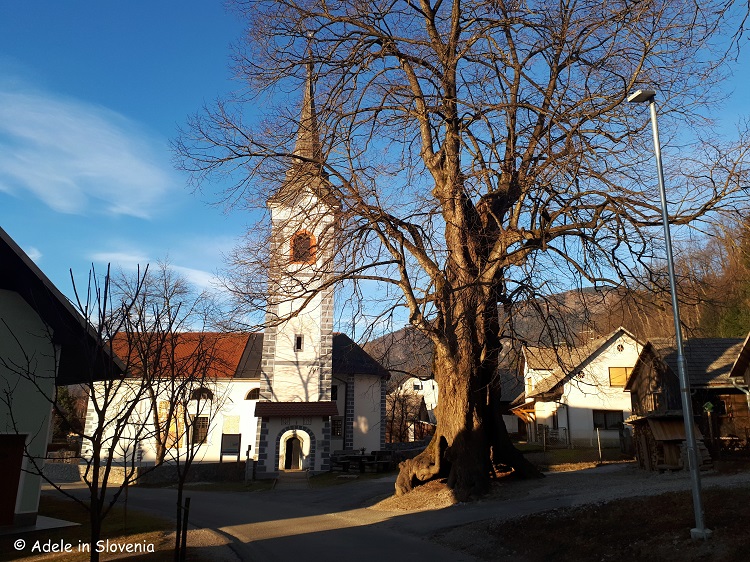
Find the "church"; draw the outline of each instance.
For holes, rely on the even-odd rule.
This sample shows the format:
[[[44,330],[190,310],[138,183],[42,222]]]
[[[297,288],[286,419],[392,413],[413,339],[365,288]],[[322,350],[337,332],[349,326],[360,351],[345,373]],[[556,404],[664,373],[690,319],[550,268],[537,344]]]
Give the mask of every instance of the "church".
[[[186,431],[176,431],[166,458],[175,458],[188,445],[199,446],[195,462],[215,462],[227,457],[254,459],[256,478],[275,478],[281,470],[307,470],[314,473],[330,470],[330,454],[337,450],[382,450],[385,440],[385,397],[388,372],[346,335],[333,332],[334,283],[333,261],[339,203],[329,190],[328,178],[320,165],[322,154],[313,93],[312,72],[308,69],[293,160],[280,186],[267,202],[271,218],[271,240],[265,332],[248,334],[179,334],[173,345],[172,356],[188,356],[199,340],[216,355],[207,386],[196,390],[195,399],[183,406],[191,425]],[[142,438],[124,448],[123,458],[136,457],[146,464],[157,459],[157,447],[153,439]],[[93,432],[96,417],[90,402],[85,432]],[[169,397],[160,393],[158,407],[168,409]],[[123,341],[121,346],[125,355],[129,346]]]
[[[327,470],[330,452],[337,449],[381,449],[384,441],[385,379],[388,373],[344,335],[333,335],[333,258],[339,203],[330,191],[327,175],[320,164],[323,159],[314,100],[312,70],[309,64],[293,160],[284,182],[268,202],[271,219],[271,259],[268,288],[268,305],[262,353],[260,399],[255,408],[258,425],[256,436],[257,472],[259,476],[283,468],[298,468],[301,461],[314,472]],[[367,399],[366,394],[380,397],[379,403]],[[339,389],[345,389],[343,397],[339,395]]]

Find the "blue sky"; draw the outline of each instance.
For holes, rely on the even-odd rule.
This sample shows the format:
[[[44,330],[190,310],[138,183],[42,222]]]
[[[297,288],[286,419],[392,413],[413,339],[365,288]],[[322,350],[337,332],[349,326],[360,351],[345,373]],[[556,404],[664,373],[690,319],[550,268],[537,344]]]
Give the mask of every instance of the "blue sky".
[[[46,0],[15,2],[0,0],[0,224],[65,294],[72,296],[68,270],[72,268],[77,279],[83,284],[92,263],[102,272],[108,262],[127,270],[168,258],[173,268],[200,286],[207,286],[253,218],[239,210],[229,214],[206,204],[207,197],[194,196],[187,187],[187,177],[172,168],[169,142],[189,115],[233,87],[229,65],[230,44],[242,34],[242,23],[224,9],[221,0],[142,1]],[[728,129],[739,115],[750,115],[748,56],[746,51],[726,89],[734,92],[723,110]]]
[[[125,269],[168,258],[173,267],[192,281],[205,287],[222,264],[222,259],[245,229],[250,218],[239,211],[229,214],[206,204],[206,197],[193,195],[186,186],[186,176],[172,167],[169,143],[188,116],[232,87],[229,63],[230,44],[242,34],[242,23],[224,9],[220,1],[145,2],[140,0],[123,2],[36,0],[29,2],[0,2],[0,224],[66,295],[72,295],[68,269],[84,284],[92,262],[102,272],[108,262]]]

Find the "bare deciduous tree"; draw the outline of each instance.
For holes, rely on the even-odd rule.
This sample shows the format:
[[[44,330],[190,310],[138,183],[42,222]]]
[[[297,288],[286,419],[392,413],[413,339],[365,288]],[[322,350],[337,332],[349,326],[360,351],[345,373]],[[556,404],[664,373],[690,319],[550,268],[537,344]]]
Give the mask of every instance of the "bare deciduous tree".
[[[290,275],[286,280],[309,296],[295,302],[305,303],[337,282],[349,282],[357,312],[378,323],[405,309],[410,323],[429,337],[434,347],[434,374],[440,390],[435,437],[423,454],[403,464],[395,489],[400,494],[440,473],[460,498],[486,490],[493,467],[505,465],[528,477],[538,473],[512,446],[495,406],[500,397],[496,374],[502,338],[515,338],[514,304],[529,303],[545,318],[547,296],[577,286],[621,286],[654,266],[660,220],[646,110],[623,103],[634,88],[657,86],[674,225],[688,225],[710,215],[746,182],[746,138],[734,144],[718,142],[705,115],[726,69],[727,53],[733,5],[730,1],[687,2],[511,1],[286,1],[233,3],[248,23],[247,34],[235,51],[236,74],[246,81],[247,90],[196,115],[175,143],[177,158],[199,186],[214,178],[235,180],[220,196],[225,204],[262,207],[272,195],[291,197],[283,186],[306,181],[318,200],[334,201],[325,216],[335,214],[336,244],[326,275]],[[259,230],[235,254],[233,287],[244,310],[265,310],[268,266],[289,240],[268,240]],[[303,112],[289,106],[285,93],[296,89],[306,82]],[[358,307],[372,289],[378,309]],[[544,330],[565,332],[565,326],[552,322]],[[272,108],[260,116],[257,107]]]
[[[34,386],[40,397],[47,401],[56,415],[82,442],[84,466],[82,476],[88,490],[85,499],[62,488],[44,474],[42,461],[25,449],[30,462],[29,471],[39,475],[88,511],[90,524],[89,544],[96,545],[101,538],[102,523],[132,483],[144,474],[167,461],[177,468],[179,505],[187,473],[200,450],[200,441],[191,440],[194,420],[200,415],[209,422],[222,405],[223,395],[215,386],[217,374],[225,372],[225,366],[216,352],[217,334],[205,333],[213,311],[206,296],[191,293],[183,280],[174,276],[167,266],[163,265],[154,273],[147,269],[130,278],[120,274],[117,283],[111,281],[109,271],[102,279],[92,270],[85,293],[76,290],[76,311],[91,322],[89,350],[77,357],[80,383],[70,388],[89,399],[85,426],[73,422],[80,416],[61,399],[70,389],[61,387],[51,396],[42,389],[35,355],[23,347],[22,338],[8,331],[17,346],[12,357],[0,356],[0,367],[18,380]],[[11,390],[3,388],[0,394],[12,423],[17,409]],[[155,449],[155,462],[140,464],[139,451],[150,446]],[[55,354],[59,353],[56,336],[50,329],[48,347]],[[91,547],[91,561],[99,560],[99,550]],[[170,440],[182,441],[182,448],[170,447]],[[188,339],[182,332],[187,329],[193,330]],[[212,393],[211,400],[205,400],[207,391]],[[59,364],[59,356],[55,355],[53,364]]]
[[[168,263],[161,263],[156,269],[146,273],[139,282],[123,274],[117,279],[116,289],[124,302],[132,303],[122,316],[123,329],[112,336],[114,352],[128,363],[128,377],[143,389],[142,405],[138,413],[144,418],[138,421],[150,430],[141,440],[148,447],[154,447],[154,467],[166,464],[177,480],[175,555],[177,561],[181,542],[184,488],[193,462],[201,456],[207,431],[226,400],[226,387],[219,384],[219,379],[233,375],[233,367],[227,364],[219,349],[221,334],[208,331],[216,323],[217,313],[215,300],[205,292],[196,294],[185,280],[170,269]]]

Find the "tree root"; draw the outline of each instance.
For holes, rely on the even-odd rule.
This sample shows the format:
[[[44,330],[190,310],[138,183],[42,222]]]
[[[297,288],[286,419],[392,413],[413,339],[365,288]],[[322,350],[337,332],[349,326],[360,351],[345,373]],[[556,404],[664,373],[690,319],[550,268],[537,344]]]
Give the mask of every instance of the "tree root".
[[[400,470],[395,485],[395,494],[397,497],[409,492],[416,486],[433,478],[440,472],[440,460],[439,455],[435,455],[434,451],[437,447],[428,446],[428,448],[414,458],[403,461],[398,465]]]

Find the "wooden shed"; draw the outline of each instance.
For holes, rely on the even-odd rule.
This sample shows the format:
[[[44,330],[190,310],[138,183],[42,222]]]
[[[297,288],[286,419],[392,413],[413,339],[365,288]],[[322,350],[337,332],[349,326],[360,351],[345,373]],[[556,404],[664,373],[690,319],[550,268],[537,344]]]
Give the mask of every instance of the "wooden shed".
[[[633,416],[625,422],[633,425],[636,455],[640,468],[650,471],[659,470],[679,470],[688,466],[685,444],[685,427],[681,411],[668,411],[660,415],[644,416]],[[709,468],[712,463],[710,455],[703,442],[703,436],[698,428],[694,427],[695,432],[698,443],[698,457],[701,463],[701,467]]]
[[[685,466],[680,459],[685,437],[682,425],[682,408],[678,375],[676,348],[672,339],[651,339],[644,347],[625,386],[630,392],[633,416],[626,421],[634,427],[634,437],[640,467],[649,470]],[[684,346],[690,383],[693,409],[700,449],[717,456],[728,442],[739,448],[745,448],[750,438],[750,418],[742,391],[730,380],[730,375],[743,347],[743,340],[724,338],[689,339]]]

